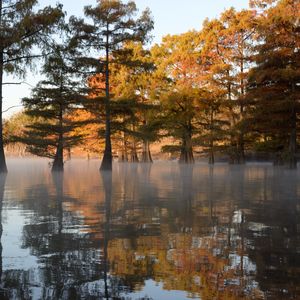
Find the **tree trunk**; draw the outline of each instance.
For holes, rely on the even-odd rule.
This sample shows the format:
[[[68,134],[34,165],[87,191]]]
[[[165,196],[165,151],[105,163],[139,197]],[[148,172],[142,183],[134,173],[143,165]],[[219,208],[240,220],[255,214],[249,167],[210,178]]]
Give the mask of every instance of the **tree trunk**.
[[[63,138],[61,132],[60,134],[58,144],[56,151],[56,152],[52,168],[52,172],[59,172],[63,171],[64,167],[63,158]]]
[[[240,71],[241,75],[240,86],[240,115],[241,121],[242,123],[244,119],[245,121],[244,102],[243,104],[245,94],[245,90],[244,73],[244,54],[241,59]],[[244,138],[245,132],[243,123],[242,125],[239,133],[238,140],[238,163],[240,164],[244,164],[245,162],[245,156],[244,143],[245,145]],[[241,53],[244,53],[244,46],[242,45]]]
[[[63,108],[61,103],[60,107],[59,122],[60,131],[59,134],[57,147],[55,156],[51,171],[54,172],[62,172],[64,168],[63,155],[63,149],[64,147],[63,142],[64,144],[63,137]]]
[[[212,108],[210,116],[210,140],[209,157],[209,164],[213,164],[215,163],[214,152],[214,141],[213,137],[214,123],[214,112]]]
[[[238,159],[237,157],[238,163],[239,164],[245,164],[245,158],[244,141],[244,132],[242,131],[239,136],[238,147],[237,151]]]
[[[142,157],[141,162],[146,163],[153,163],[153,162],[150,150],[150,145],[149,141],[145,140],[144,139],[143,144]]]
[[[125,133],[123,133],[122,140],[123,143],[122,148],[120,152],[118,161],[121,162],[128,162],[128,158],[127,143],[125,135]]]
[[[131,153],[131,157],[130,161],[134,163],[136,162],[140,162],[139,161],[137,153],[136,141],[134,137],[133,136],[132,145]],[[135,124],[133,124],[132,127],[132,131],[135,132]]]
[[[111,116],[110,105],[110,97],[109,76],[109,27],[107,23],[106,45],[106,61],[105,63],[106,67],[105,74],[105,83],[106,81],[105,88],[106,95],[105,104],[105,114],[106,112],[105,119],[105,147],[104,154],[100,169],[102,171],[108,170],[112,170],[112,156],[111,135],[111,125],[110,120]]]
[[[288,167],[291,169],[296,169],[297,167],[297,160],[296,156],[297,146],[297,118],[296,114],[295,103],[293,103],[291,119],[291,129],[289,141],[288,158]]]
[[[67,160],[71,160],[72,156],[71,149],[71,147],[68,147],[67,150]]]
[[[179,163],[183,163],[192,164],[194,163],[193,151],[192,146],[192,136],[190,128],[189,129],[185,134],[182,139],[182,145],[181,152],[179,160]]]
[[[236,164],[236,146],[235,135],[234,130],[236,126],[236,120],[234,115],[234,111],[232,107],[232,100],[231,93],[232,93],[231,89],[231,85],[232,84],[228,83],[227,88],[227,95],[229,103],[230,119],[230,144],[228,153],[229,157],[229,164]],[[229,71],[227,71],[228,73],[228,77],[229,75]]]
[[[7,168],[6,163],[4,150],[3,133],[3,118],[2,114],[3,102],[3,65],[4,57],[3,52],[3,48],[1,44],[2,41],[0,40],[0,173],[7,173]],[[0,29],[1,31],[2,17],[2,0],[0,0]],[[0,39],[1,39],[2,34],[0,31]]]
[[[138,156],[137,153],[135,141],[134,143],[133,141],[133,145],[131,153],[131,157],[130,161],[134,163],[135,162],[139,162]]]
[[[230,83],[229,83],[227,87],[227,91],[231,117],[230,124],[231,129],[230,138],[229,159],[229,163],[232,164],[242,164],[245,162],[244,145],[244,133],[242,128],[239,132],[239,130],[237,130],[238,121],[243,119],[244,111],[244,105],[242,102],[240,105],[240,111],[239,118],[240,119],[236,120],[235,113],[232,107],[231,108],[232,102],[232,87]],[[240,83],[241,85],[241,96],[245,93],[244,88],[244,83],[243,78]],[[241,73],[243,73],[243,62],[241,65]],[[229,75],[229,70],[228,72],[228,77]]]
[[[279,151],[275,152],[275,154],[273,164],[275,166],[280,166],[284,165],[283,153],[280,151]]]
[[[212,141],[210,146],[209,159],[209,164],[214,164],[215,162],[214,150],[213,141]]]
[[[128,162],[128,159],[125,153],[124,149],[122,149],[119,153],[118,157],[118,161],[122,163],[123,162]]]

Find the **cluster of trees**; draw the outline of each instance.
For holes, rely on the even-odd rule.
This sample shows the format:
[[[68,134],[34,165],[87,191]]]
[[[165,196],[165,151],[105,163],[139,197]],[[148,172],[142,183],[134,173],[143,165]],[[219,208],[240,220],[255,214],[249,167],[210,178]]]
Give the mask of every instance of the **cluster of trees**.
[[[296,0],[252,0],[248,10],[237,11],[232,8],[224,12],[218,19],[206,20],[200,31],[191,31],[180,35],[166,36],[161,43],[150,48],[146,47],[153,24],[150,13],[147,9],[138,18],[136,4],[131,1],[125,4],[118,0],[100,0],[95,7],[85,7],[85,19],[71,17],[67,24],[61,12],[58,30],[63,38],[54,37],[43,42],[44,51],[48,51],[44,59],[43,72],[45,79],[34,88],[32,97],[23,99],[26,114],[32,116],[32,122],[17,140],[26,143],[29,151],[35,154],[54,158],[53,170],[63,170],[64,151],[82,142],[88,148],[94,147],[95,137],[104,140],[104,154],[101,169],[109,171],[112,167],[112,152],[118,151],[120,160],[151,162],[150,143],[169,136],[170,145],[164,145],[162,151],[178,153],[180,163],[194,163],[194,152],[208,155],[210,163],[214,163],[216,154],[226,155],[231,163],[245,163],[246,153],[272,153],[275,164],[286,164],[291,168],[297,167],[297,153],[300,83],[300,3]],[[33,41],[25,43],[26,55],[33,43],[40,40],[32,33]],[[6,170],[3,152],[0,168],[2,172]],[[6,24],[1,22],[1,41]],[[23,62],[22,54],[16,52],[15,56]],[[16,42],[21,50],[22,36]],[[42,29],[43,36],[52,32]],[[22,9],[32,9],[25,5]]]

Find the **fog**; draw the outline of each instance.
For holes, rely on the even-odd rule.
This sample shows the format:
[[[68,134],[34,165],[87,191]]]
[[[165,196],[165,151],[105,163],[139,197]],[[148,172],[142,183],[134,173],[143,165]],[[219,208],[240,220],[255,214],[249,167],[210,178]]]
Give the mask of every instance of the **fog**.
[[[4,299],[77,299],[81,298],[132,299],[207,299],[227,297],[234,299],[295,299],[299,297],[300,273],[300,186],[299,182],[300,172],[265,164],[254,163],[241,166],[196,164],[192,166],[180,165],[175,162],[156,162],[152,164],[138,164],[114,163],[112,173],[99,173],[100,160],[72,160],[66,163],[64,174],[51,174],[47,159],[8,159],[9,173],[0,179],[1,221],[2,226],[1,279],[0,296]]]

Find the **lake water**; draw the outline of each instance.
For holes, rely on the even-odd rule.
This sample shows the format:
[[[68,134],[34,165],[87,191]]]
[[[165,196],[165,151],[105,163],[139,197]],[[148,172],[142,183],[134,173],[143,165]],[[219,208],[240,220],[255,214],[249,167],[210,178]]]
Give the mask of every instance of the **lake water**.
[[[67,163],[64,175],[52,175],[46,160],[8,160],[9,174],[5,177],[0,177],[0,202],[2,227],[0,261],[0,299],[157,299],[161,300],[204,299],[300,299],[300,171],[291,171],[266,164],[251,164],[239,167],[219,164],[213,167],[203,164],[182,167],[175,162],[157,162],[152,165],[134,164],[115,164],[113,173],[99,174],[100,161],[73,160]]]

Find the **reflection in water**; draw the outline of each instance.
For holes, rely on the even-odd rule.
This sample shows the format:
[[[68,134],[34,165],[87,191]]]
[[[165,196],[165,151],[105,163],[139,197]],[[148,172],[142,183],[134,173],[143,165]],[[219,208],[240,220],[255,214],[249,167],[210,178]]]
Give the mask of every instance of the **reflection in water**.
[[[299,171],[290,171],[266,165],[248,165],[240,167],[223,165],[210,166],[206,165],[184,166],[173,163],[135,164],[115,164],[113,173],[98,173],[98,162],[73,161],[67,164],[65,174],[50,174],[46,162],[33,160],[28,162],[9,161],[11,172],[0,180],[1,221],[4,229],[1,239],[3,250],[0,269],[1,273],[0,299],[86,299],[300,299],[300,234]],[[22,265],[17,258],[22,256],[27,263]],[[13,228],[20,228],[19,233]]]
[[[108,249],[110,226],[111,207],[112,185],[112,172],[110,171],[102,171],[101,174],[102,179],[104,188],[105,200],[105,214],[104,235],[103,257],[104,273],[104,283],[105,295],[105,299],[109,299],[108,282],[108,277],[107,275],[109,270],[108,265]]]
[[[5,293],[2,288],[2,274],[3,270],[2,259],[2,244],[1,240],[3,231],[2,218],[2,214],[3,200],[6,177],[6,174],[0,174],[0,298],[3,299],[6,297]]]

